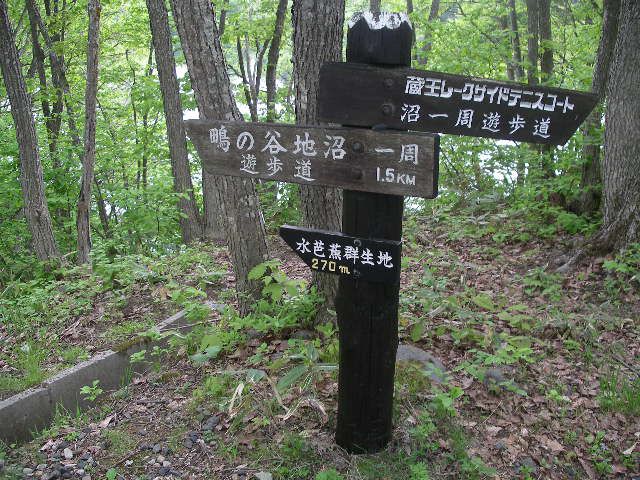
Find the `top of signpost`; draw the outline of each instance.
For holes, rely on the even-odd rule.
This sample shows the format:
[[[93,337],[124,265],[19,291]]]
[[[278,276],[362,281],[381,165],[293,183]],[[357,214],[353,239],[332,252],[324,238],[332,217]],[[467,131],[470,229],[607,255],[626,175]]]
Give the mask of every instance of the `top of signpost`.
[[[408,17],[405,13],[367,12],[356,13],[349,22],[346,53],[347,61],[377,65],[394,66],[411,66],[411,49],[414,39],[413,29]]]
[[[378,30],[383,28],[392,29],[400,28],[403,23],[406,23],[411,29],[411,23],[407,14],[405,13],[398,13],[376,12],[367,11],[363,12],[358,12],[354,14],[348,24],[349,28],[353,28],[360,20],[364,20],[368,25],[371,30]]]

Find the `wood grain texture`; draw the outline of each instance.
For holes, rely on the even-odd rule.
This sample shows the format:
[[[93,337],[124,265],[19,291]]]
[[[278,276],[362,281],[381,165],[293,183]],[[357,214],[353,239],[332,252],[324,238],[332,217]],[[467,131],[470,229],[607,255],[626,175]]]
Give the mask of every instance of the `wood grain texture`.
[[[385,131],[379,132],[366,129],[255,123],[215,121],[187,120],[185,124],[190,138],[196,147],[207,171],[212,174],[246,177],[307,185],[337,186],[354,190],[431,198],[437,197],[439,137],[434,135]],[[219,131],[223,127],[229,143],[227,152],[211,141],[211,129]],[[296,153],[296,142],[312,141],[314,155],[305,156],[302,150]],[[417,158],[414,163],[406,158],[413,145],[417,147]],[[267,145],[280,146],[287,150],[271,155]],[[309,181],[301,174],[303,162],[309,162]],[[332,149],[336,138],[345,139],[340,148]],[[276,169],[272,158],[277,158],[281,165]]]
[[[341,63],[328,63],[320,70],[319,115],[322,121],[358,126],[385,125],[396,129],[443,133],[547,144],[565,144],[597,103],[597,96],[591,93],[538,86],[533,86],[413,69],[390,69],[361,64]],[[411,79],[415,79],[418,86],[410,87]]]
[[[398,340],[398,318],[399,284],[376,283],[340,276],[336,304],[340,348],[338,410],[336,442],[348,451],[355,453],[370,453],[382,450],[391,441],[395,362]],[[350,236],[401,241],[404,198],[400,196],[345,190],[343,196],[343,233]],[[399,23],[400,28],[385,27],[380,29],[366,28],[367,23],[359,20],[349,32],[347,42],[347,61],[403,66],[409,65],[413,35],[406,32],[407,21]],[[336,87],[335,94],[344,97],[349,95],[349,86],[344,84]],[[322,111],[324,98],[321,93],[320,106]],[[346,120],[346,124],[357,125]]]

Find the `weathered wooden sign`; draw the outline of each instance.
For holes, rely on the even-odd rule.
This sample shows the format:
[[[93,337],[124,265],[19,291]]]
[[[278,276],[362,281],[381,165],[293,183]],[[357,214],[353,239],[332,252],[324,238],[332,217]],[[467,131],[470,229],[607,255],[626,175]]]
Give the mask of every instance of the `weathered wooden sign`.
[[[371,282],[392,283],[399,283],[400,269],[401,241],[377,240],[353,237],[340,233],[285,225],[280,228],[280,236],[311,269],[315,270]]]
[[[321,68],[318,100],[319,116],[324,121],[356,126],[370,126],[382,124],[393,128],[548,144],[564,144],[573,134],[597,103],[597,96],[589,93],[539,86],[533,86],[405,68],[391,69],[352,63],[327,63]]]
[[[301,184],[343,187],[353,190],[430,198],[437,197],[439,137],[434,135],[346,128],[218,121],[187,120],[185,124],[189,135],[204,163],[205,169],[212,174],[238,176]]]

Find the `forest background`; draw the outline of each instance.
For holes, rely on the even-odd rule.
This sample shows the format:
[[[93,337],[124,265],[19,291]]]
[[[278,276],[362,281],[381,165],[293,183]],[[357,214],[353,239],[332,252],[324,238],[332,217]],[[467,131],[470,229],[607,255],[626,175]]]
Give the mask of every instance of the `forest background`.
[[[330,329],[326,341],[334,361],[337,354],[335,332],[323,322],[331,316],[336,280],[314,273],[307,297],[298,296],[301,283],[287,279],[272,258],[284,256],[273,236],[284,223],[340,231],[341,198],[338,190],[208,176],[183,130],[183,117],[309,124],[317,123],[315,104],[318,70],[323,62],[343,59],[347,18],[368,8],[408,12],[415,31],[413,68],[594,92],[602,101],[582,127],[564,146],[553,147],[444,135],[441,142],[439,196],[435,201],[408,197],[405,203],[405,269],[419,280],[403,283],[401,334],[415,342],[450,342],[480,358],[484,347],[496,355],[481,360],[501,364],[504,342],[486,332],[485,320],[467,310],[477,309],[526,336],[565,315],[589,331],[589,356],[608,327],[600,318],[611,314],[614,331],[625,345],[626,364],[637,362],[637,335],[628,331],[630,316],[637,327],[637,292],[640,276],[640,65],[640,5],[633,0],[446,0],[418,1],[204,0],[0,0],[0,60],[3,81],[0,85],[0,333],[0,398],[36,384],[64,365],[77,363],[96,349],[147,331],[167,309],[159,300],[171,299],[173,307],[187,308],[192,319],[202,321],[212,313],[202,300],[222,300],[237,308],[236,327],[190,339],[186,352],[205,361],[238,348],[237,330],[262,325],[267,332],[304,325]],[[639,382],[616,376],[609,387],[632,394],[626,412],[637,412]],[[554,336],[572,354],[587,344],[583,337]],[[510,284],[535,305],[507,307]],[[480,258],[508,285],[483,277]],[[465,324],[443,336],[437,322]],[[138,316],[135,296],[151,304]],[[438,258],[456,256],[447,267],[438,268]],[[468,269],[477,269],[479,282],[472,287]],[[235,274],[219,296],[228,268]],[[505,259],[514,259],[516,274],[505,266]],[[508,362],[528,364],[529,359],[510,357]],[[638,456],[629,456],[630,467],[637,468]],[[474,370],[473,377],[484,382],[484,373]],[[498,284],[506,290],[487,293]]]

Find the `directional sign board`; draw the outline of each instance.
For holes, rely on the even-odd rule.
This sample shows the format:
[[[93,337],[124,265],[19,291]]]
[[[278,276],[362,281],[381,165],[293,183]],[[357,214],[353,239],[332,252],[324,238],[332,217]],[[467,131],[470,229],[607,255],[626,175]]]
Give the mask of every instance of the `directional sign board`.
[[[280,229],[280,236],[311,269],[315,270],[340,275],[366,281],[386,283],[398,283],[400,276],[401,241],[363,239],[350,236],[339,233],[284,225]]]
[[[355,126],[370,126],[381,124],[397,129],[435,132],[546,144],[565,144],[597,103],[597,96],[589,93],[539,86],[533,86],[405,68],[384,68],[352,63],[326,63],[321,70],[318,103],[320,120]]]
[[[195,145],[207,171],[212,174],[238,176],[293,183],[341,187],[353,190],[430,198],[435,198],[437,194],[439,139],[437,135],[370,130],[355,128],[330,128],[326,127],[217,121],[189,120],[185,122],[189,136]]]

